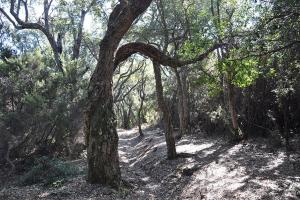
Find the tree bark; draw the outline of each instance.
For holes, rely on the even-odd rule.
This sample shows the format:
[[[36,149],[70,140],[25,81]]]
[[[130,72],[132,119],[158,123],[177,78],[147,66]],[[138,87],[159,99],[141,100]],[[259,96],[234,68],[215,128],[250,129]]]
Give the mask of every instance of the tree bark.
[[[176,68],[175,71],[178,87],[178,109],[179,113],[180,129],[180,134],[181,138],[182,136],[187,134],[190,132],[189,123],[189,118],[188,99],[188,95],[186,83],[186,74],[180,74]]]
[[[142,78],[139,90],[138,90],[140,101],[140,105],[138,111],[138,124],[139,134],[141,137],[145,135],[143,134],[142,129],[142,114],[143,106],[145,98],[145,85],[146,81],[145,74],[145,68],[144,68],[142,73]]]
[[[79,58],[80,50],[81,45],[83,37],[83,29],[85,18],[87,12],[84,10],[81,11],[80,21],[78,25],[78,29],[77,32],[78,30],[76,37],[74,39],[73,52],[72,56],[72,60],[75,60]]]
[[[97,66],[91,78],[88,91],[88,103],[85,118],[86,125],[85,130],[86,136],[86,140],[88,147],[88,182],[106,184],[119,188],[121,176],[119,164],[118,145],[118,137],[116,129],[116,121],[115,114],[113,110],[113,99],[112,88],[114,64],[114,54],[121,40],[131,26],[134,20],[148,8],[152,0],[131,0],[129,1],[121,1],[113,10],[109,18],[107,30],[103,39],[100,44],[100,49]]]
[[[116,54],[116,57],[114,63],[114,68],[116,69],[119,64],[127,59],[132,55],[136,53],[139,53],[150,58],[161,65],[168,66],[175,68],[189,65],[203,60],[208,57],[210,53],[226,44],[222,44],[224,43],[216,44],[212,45],[206,52],[202,53],[191,59],[185,60],[180,60],[177,58],[166,55],[164,51],[161,51],[155,47],[151,45],[139,42],[133,42],[124,45],[119,48]]]
[[[188,74],[187,69],[184,69],[182,75],[182,82],[183,98],[182,102],[183,108],[183,112],[184,126],[186,129],[186,134],[190,134],[191,133],[190,122],[190,117],[189,100],[189,92],[187,76]]]
[[[178,136],[183,137],[181,136],[185,135],[185,130],[187,129],[184,129],[184,115],[183,111],[184,113],[183,102],[183,93],[181,80],[180,75],[177,69],[175,69],[175,73],[178,87],[178,109],[179,121],[180,131],[180,135]]]
[[[167,148],[167,155],[168,159],[175,159],[177,155],[176,153],[175,138],[173,133],[173,129],[171,117],[169,108],[167,104],[165,102],[163,95],[163,88],[162,84],[160,66],[157,62],[153,62],[154,74],[155,74],[156,88],[157,99],[159,108],[163,115],[163,120],[165,132],[165,136]]]
[[[291,113],[289,108],[290,102],[290,91],[286,96],[282,96],[280,99],[281,102],[280,103],[282,108],[283,124],[283,135],[285,139],[285,143],[286,151],[289,152],[290,148],[290,138],[289,121],[289,113]]]
[[[141,137],[145,135],[143,134],[142,130],[142,126],[141,128],[142,124],[142,115],[141,117],[143,107],[144,99],[145,98],[140,98],[140,106],[138,112],[138,124],[139,134]]]
[[[244,136],[239,127],[238,121],[238,117],[236,109],[236,104],[235,95],[234,86],[231,82],[231,78],[228,77],[229,75],[227,74],[227,81],[228,99],[228,105],[231,118],[233,133],[234,139],[238,141],[243,139]]]
[[[129,130],[131,128],[130,117],[131,119],[132,107],[132,102],[127,103],[126,102],[125,100],[125,104],[127,104],[128,109],[127,110],[125,105],[124,105],[123,110],[123,128],[127,130]]]
[[[100,44],[100,51],[97,66],[91,78],[88,91],[88,103],[85,117],[86,125],[85,130],[86,136],[86,140],[88,147],[88,182],[93,183],[101,183],[113,186],[118,187],[120,183],[120,172],[118,156],[118,137],[116,129],[116,121],[113,109],[112,80],[114,71],[119,63],[125,60],[134,53],[141,53],[153,59],[157,62],[154,66],[156,77],[160,83],[156,86],[158,90],[157,94],[160,100],[159,106],[163,110],[166,132],[166,141],[168,149],[168,158],[172,159],[176,157],[175,141],[172,130],[171,117],[163,100],[163,94],[159,66],[157,63],[174,67],[177,67],[190,64],[204,59],[213,51],[223,45],[215,45],[206,52],[191,60],[182,61],[166,56],[151,45],[147,45],[140,43],[132,43],[125,45],[119,49],[115,56],[115,52],[121,40],[131,26],[135,19],[149,7],[152,0],[129,0],[127,1],[121,1],[113,10],[108,21],[108,27],[104,37]]]
[[[121,177],[120,172],[118,150],[118,137],[116,129],[116,121],[113,109],[112,82],[113,71],[112,69],[113,55],[117,45],[113,42],[105,38],[101,41],[99,60],[95,71],[90,81],[88,96],[88,107],[86,113],[86,133],[88,149],[88,182],[93,183],[97,183],[108,184],[114,187],[119,187]]]

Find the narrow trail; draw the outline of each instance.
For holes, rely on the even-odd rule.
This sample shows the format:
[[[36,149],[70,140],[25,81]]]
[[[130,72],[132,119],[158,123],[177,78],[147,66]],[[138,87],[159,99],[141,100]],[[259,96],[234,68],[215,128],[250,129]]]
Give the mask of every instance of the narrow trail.
[[[163,132],[158,129],[145,131],[145,138],[140,138],[137,134],[137,130],[124,131],[120,131],[120,154],[124,178],[130,181],[135,188],[134,199],[232,199],[300,199],[300,160],[299,153],[287,156],[283,149],[274,149],[264,144],[265,141],[251,141],[240,144],[232,144],[227,142],[223,139],[215,139],[204,136],[206,135],[191,136],[187,136],[177,142],[177,152],[190,154],[191,156],[176,159],[171,161],[166,159],[166,149]]]
[[[219,139],[208,137],[202,134],[185,136],[177,143],[177,152],[186,155],[174,160],[166,160],[166,147],[163,132],[159,129],[146,129],[144,138],[139,137],[136,129],[130,130],[119,130],[119,150],[123,187],[118,191],[105,187],[86,183],[86,174],[80,175],[69,180],[61,186],[52,188],[46,188],[40,185],[22,187],[12,184],[0,192],[0,199],[6,200],[17,199],[37,199],[98,200],[122,199],[131,200],[174,200],[191,199],[195,200],[204,199],[273,199],[300,199],[300,164],[299,149],[293,154],[287,156],[283,149],[275,149],[266,145],[264,140],[254,141],[249,141],[239,144],[232,144],[223,139]],[[85,159],[70,162],[85,170],[87,168]]]

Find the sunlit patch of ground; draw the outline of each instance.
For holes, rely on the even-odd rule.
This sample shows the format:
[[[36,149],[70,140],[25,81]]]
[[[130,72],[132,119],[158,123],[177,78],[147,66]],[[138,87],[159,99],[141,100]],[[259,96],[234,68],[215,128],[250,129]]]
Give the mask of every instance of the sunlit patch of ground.
[[[178,153],[191,153],[193,154],[201,151],[205,151],[205,149],[206,149],[213,146],[214,143],[201,144],[196,145],[192,143],[190,144],[178,145],[177,148],[176,147]],[[208,152],[211,153],[213,152]]]
[[[184,199],[195,199],[195,193],[201,194],[203,199],[300,199],[300,165],[299,154],[289,158],[284,151],[280,150],[275,153],[269,153],[265,151],[268,149],[260,148],[259,144],[251,143],[233,145],[232,147],[222,153],[214,155],[214,159],[210,162],[201,166],[193,175],[190,182],[185,187],[181,196]]]
[[[0,199],[10,200],[15,199],[41,199],[54,200],[58,199],[77,200],[105,200],[114,199],[141,200],[162,199],[160,200],[207,199],[215,200],[222,199],[247,199],[251,200],[258,199],[292,199],[300,199],[300,162],[299,151],[287,156],[283,149],[273,149],[267,145],[265,141],[256,140],[238,144],[232,144],[223,139],[213,139],[202,135],[186,136],[177,142],[177,153],[186,155],[174,160],[166,160],[166,146],[163,132],[159,129],[152,129],[146,126],[145,137],[139,137],[138,129],[124,130],[118,130],[119,136],[119,153],[124,186],[118,191],[98,185],[91,185],[86,182],[86,174],[79,175],[56,187],[46,188],[40,185],[21,187],[12,184],[0,191]],[[86,160],[71,161],[82,169],[86,169]]]
[[[167,161],[165,156],[166,152],[164,137],[160,130],[155,129],[147,132],[145,138],[137,142],[137,140],[128,140],[123,142],[133,142],[125,144],[131,147],[129,167],[139,173],[146,175],[146,179],[142,179],[144,185],[138,188],[142,190],[145,198],[149,195],[158,199],[298,199],[300,196],[300,182],[299,178],[300,166],[299,154],[288,157],[283,149],[270,149],[263,141],[259,143],[252,141],[242,144],[231,144],[221,139],[216,140],[208,138],[192,136],[187,136],[177,142],[177,152],[191,154],[191,156],[186,158],[178,158],[177,160]],[[138,172],[141,168],[143,172]]]

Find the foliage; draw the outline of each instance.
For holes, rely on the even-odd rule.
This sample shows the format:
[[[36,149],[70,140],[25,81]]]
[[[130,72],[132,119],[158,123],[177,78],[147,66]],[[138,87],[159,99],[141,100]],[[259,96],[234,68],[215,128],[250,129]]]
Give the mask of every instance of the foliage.
[[[30,185],[40,183],[46,186],[57,186],[67,180],[67,179],[80,173],[79,169],[75,166],[71,164],[56,158],[43,157],[39,157],[41,158],[37,158],[34,162],[34,165],[30,170],[20,177],[20,183],[23,185]]]
[[[257,61],[253,59],[243,59],[245,60],[237,61],[231,61],[226,60],[219,64],[222,66],[219,69],[225,73],[229,72],[231,73],[227,75],[232,75],[232,83],[237,86],[241,88],[244,88],[252,85],[258,77],[259,75],[259,70],[257,66]]]
[[[183,60],[192,59],[203,53],[213,45],[218,43],[227,44],[214,51],[203,61],[186,66],[182,69],[178,69],[180,77],[186,85],[191,126],[195,127],[203,123],[203,129],[210,133],[212,126],[230,126],[229,101],[229,86],[231,86],[238,121],[243,131],[250,134],[260,132],[263,136],[267,129],[286,135],[284,132],[296,133],[299,128],[299,86],[300,82],[299,45],[300,38],[299,1],[295,0],[254,1],[250,0],[230,0],[226,1],[216,0],[159,0],[153,1],[146,13],[137,20],[123,39],[122,44],[131,41],[145,42],[153,45],[171,57]],[[111,10],[117,1],[94,1],[62,0],[51,4],[50,31],[56,40],[59,34],[63,35],[63,49],[60,56],[65,74],[58,71],[52,49],[47,38],[38,30],[16,30],[1,13],[0,26],[0,123],[10,136],[15,136],[21,145],[15,155],[21,157],[34,151],[38,151],[43,144],[49,148],[48,154],[66,156],[72,153],[72,146],[77,137],[82,137],[83,119],[86,104],[87,88],[98,58],[99,44],[107,25],[108,17],[106,10]],[[153,75],[152,62],[141,56],[135,56],[128,62],[124,63],[114,71],[114,105],[118,127],[132,128],[138,124],[137,114],[140,103],[139,91],[142,77],[146,78],[145,97],[142,115],[144,123],[156,124],[161,118],[156,99],[155,82]],[[174,127],[178,127],[179,84],[173,68],[163,67],[162,72],[164,97],[172,111]],[[44,17],[37,9],[43,8],[43,1],[31,1],[30,6],[29,21],[44,23]],[[83,26],[78,59],[73,58],[74,49],[81,25]],[[87,12],[84,24],[81,23],[83,10]],[[5,7],[9,8],[9,1],[1,1]],[[181,78],[186,72],[186,79]],[[209,121],[211,126],[206,126]]]

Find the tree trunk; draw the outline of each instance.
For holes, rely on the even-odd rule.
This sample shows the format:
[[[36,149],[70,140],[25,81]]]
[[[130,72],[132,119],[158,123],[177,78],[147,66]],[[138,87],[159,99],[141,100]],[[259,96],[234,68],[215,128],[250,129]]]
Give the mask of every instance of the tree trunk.
[[[167,104],[165,102],[163,95],[163,88],[162,84],[160,66],[158,63],[154,62],[153,61],[154,75],[155,73],[156,89],[157,99],[159,108],[163,115],[163,120],[165,132],[165,136],[167,147],[167,155],[168,159],[175,159],[177,155],[176,153],[175,138],[173,133],[173,129],[171,117],[169,108]]]
[[[88,107],[86,113],[86,133],[88,149],[88,182],[93,183],[97,183],[108,184],[114,187],[119,187],[121,175],[120,172],[118,150],[118,137],[116,129],[116,123],[115,114],[113,110],[112,80],[113,74],[113,55],[117,45],[112,41],[105,39],[101,41],[100,50],[99,61],[90,82],[88,94]]]
[[[128,105],[128,109],[127,111],[124,105],[123,110],[123,128],[127,130],[131,128],[130,117],[131,119],[132,108],[132,104],[130,104]]]
[[[289,104],[290,95],[288,92],[287,96],[284,97],[284,96],[279,99],[281,99],[281,103],[283,115],[283,135],[285,139],[285,143],[286,151],[289,152],[290,148],[290,138],[289,121],[289,112],[290,112],[289,108],[290,102]]]
[[[234,89],[234,85],[232,84],[230,79],[228,77],[227,81],[228,97],[229,110],[231,118],[232,125],[233,131],[233,135],[235,140],[240,140],[244,137],[239,127],[238,122],[238,118],[236,110],[235,94]]]
[[[106,184],[119,188],[121,176],[119,163],[118,146],[118,137],[116,129],[116,121],[115,114],[113,110],[113,99],[112,88],[114,64],[114,54],[121,40],[131,26],[134,20],[149,7],[152,0],[130,0],[128,1],[121,1],[113,10],[109,18],[107,30],[100,44],[100,49],[97,66],[91,78],[88,90],[88,98],[87,109],[85,113],[85,118],[86,128],[85,126],[86,141],[88,148],[88,182],[93,183],[99,183]]]
[[[145,98],[145,86],[146,82],[145,71],[145,66],[142,71],[142,75],[140,87],[139,86],[138,92],[140,100],[140,105],[138,111],[138,124],[139,134],[142,138],[144,135],[142,131],[142,123],[144,123],[145,119],[145,117],[142,111],[143,111],[143,107]]]
[[[78,29],[77,32],[78,30],[76,37],[74,39],[73,52],[72,56],[72,60],[78,59],[79,58],[80,50],[81,45],[83,36],[83,29],[85,18],[87,12],[83,10],[81,12],[80,21],[78,25]]]
[[[144,136],[144,133],[143,135],[141,124],[142,126],[142,115],[141,117],[142,113],[143,105],[144,101],[144,97],[141,97],[140,100],[140,106],[138,112],[138,124],[139,134],[140,136]]]
[[[186,74],[182,74],[181,76],[177,69],[175,69],[176,76],[178,87],[178,100],[179,98],[178,107],[179,114],[180,128],[180,136],[186,135],[186,134],[190,133],[189,122],[189,118],[188,99],[188,95],[186,83]]]
[[[184,126],[186,129],[186,134],[190,134],[191,133],[190,122],[190,117],[189,100],[189,91],[187,77],[188,74],[187,70],[184,70],[182,76],[182,81],[183,99],[183,111],[184,117]]]
[[[177,69],[175,69],[176,79],[177,79],[178,91],[178,111],[180,127],[180,135],[178,136],[183,137],[181,136],[185,135],[184,122],[184,115],[183,111],[184,113],[183,102],[183,96],[182,85],[180,75]]]

